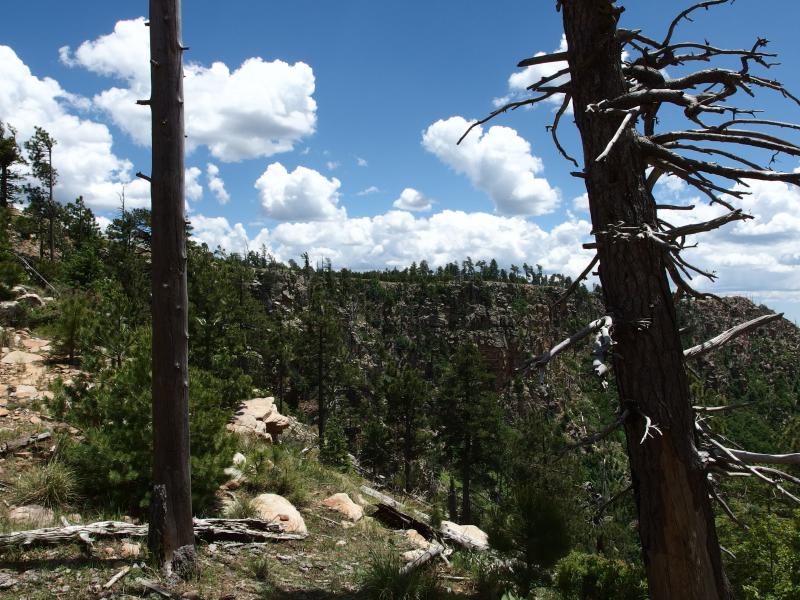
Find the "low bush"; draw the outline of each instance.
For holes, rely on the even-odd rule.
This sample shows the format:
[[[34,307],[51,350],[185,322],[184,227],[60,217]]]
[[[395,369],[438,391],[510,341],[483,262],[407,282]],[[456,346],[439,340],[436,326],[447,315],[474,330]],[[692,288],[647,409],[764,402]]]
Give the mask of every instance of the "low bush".
[[[368,566],[361,576],[361,587],[360,596],[366,600],[437,600],[444,597],[443,593],[439,586],[435,571],[431,571],[421,567],[406,573],[400,573],[400,569],[404,564],[400,557],[391,551],[372,553]]]
[[[86,491],[86,497],[106,508],[124,511],[139,512],[148,505],[151,486],[151,465],[152,443],[150,346],[149,330],[143,329],[138,332],[129,357],[119,369],[110,368],[98,373],[94,386],[79,380],[75,385],[63,388],[52,402],[53,415],[68,422],[82,431],[83,439],[79,441],[67,441],[62,450],[63,460],[78,474],[81,487]],[[193,509],[199,515],[213,504],[216,489],[225,479],[224,470],[233,454],[234,441],[225,428],[230,414],[222,407],[233,403],[232,395],[242,399],[247,391],[220,380],[204,371],[190,369],[190,418]]]
[[[11,501],[16,505],[37,504],[51,508],[59,508],[67,505],[76,499],[77,482],[75,472],[59,460],[52,460],[47,463],[33,468],[22,473],[14,484],[11,491]]]
[[[555,586],[566,600],[645,600],[648,596],[643,569],[619,559],[613,559],[597,554],[589,554],[577,551],[573,551],[557,563],[555,578]]]

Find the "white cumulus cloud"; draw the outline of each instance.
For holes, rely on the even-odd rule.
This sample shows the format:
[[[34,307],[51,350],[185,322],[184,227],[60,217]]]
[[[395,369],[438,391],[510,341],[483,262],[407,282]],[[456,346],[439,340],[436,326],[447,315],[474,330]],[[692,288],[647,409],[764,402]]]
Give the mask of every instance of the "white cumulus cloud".
[[[346,210],[338,206],[340,194],[338,191],[341,185],[340,181],[335,178],[329,179],[315,170],[300,166],[290,173],[280,162],[271,163],[255,183],[263,210],[268,217],[281,221],[290,221],[294,220],[311,221],[339,220],[346,217]]]
[[[432,207],[432,200],[414,188],[405,188],[401,193],[399,197],[394,201],[393,206],[398,209],[412,211],[429,211]]]
[[[681,255],[691,263],[707,271],[715,271],[719,278],[713,283],[698,275],[692,279],[692,284],[702,290],[724,295],[733,294],[748,294],[765,300],[772,299],[800,302],[800,201],[800,188],[780,182],[747,180],[748,187],[736,186],[741,191],[751,193],[733,203],[754,219],[734,222],[714,231],[694,236],[690,243],[697,242],[699,247],[685,250]],[[711,205],[703,198],[691,196],[693,189],[663,176],[656,188],[656,197],[669,204],[691,204],[696,207],[690,211],[661,211],[661,216],[676,226],[708,220],[726,213],[728,209],[715,205]]]
[[[126,188],[126,202],[128,206],[147,206],[149,202],[149,190],[147,184],[140,180],[131,181],[132,163],[114,154],[112,134],[106,125],[71,114],[70,110],[81,105],[80,98],[64,90],[57,81],[48,77],[40,78],[33,74],[28,66],[20,59],[12,48],[0,44],[0,117],[18,130],[18,140],[23,141],[33,135],[35,126],[43,127],[57,142],[53,152],[53,162],[59,174],[55,197],[62,202],[71,201],[81,194],[92,209],[112,209],[119,206],[123,184]]]
[[[508,95],[499,98],[495,98],[493,102],[497,108],[510,102],[531,97],[528,87],[538,82],[545,77],[549,77],[568,67],[567,61],[556,61],[529,66],[511,74],[508,80]],[[569,75],[565,74],[558,77],[547,83],[548,86],[559,86],[569,81]],[[564,94],[554,94],[545,101],[559,105],[563,102]],[[565,52],[567,48],[566,36],[562,34],[559,46],[554,52]],[[536,57],[542,56],[547,53],[540,51],[533,55]]]
[[[559,204],[559,192],[549,184],[548,180],[539,176],[544,169],[541,159],[531,154],[531,145],[512,128],[501,126],[493,126],[486,131],[480,126],[475,127],[459,146],[455,143],[471,124],[462,117],[455,116],[448,119],[435,122],[423,134],[422,146],[457,172],[466,175],[475,187],[487,193],[493,201],[497,212],[504,215],[525,215],[536,216],[553,212]]]
[[[336,267],[356,269],[381,269],[387,266],[402,267],[424,259],[433,267],[470,257],[474,260],[489,260],[495,257],[501,265],[541,264],[547,271],[578,275],[589,261],[592,253],[581,249],[581,243],[587,241],[591,227],[587,221],[571,219],[547,231],[523,218],[445,210],[427,217],[418,217],[406,211],[391,211],[371,217],[350,218],[340,221],[281,223],[272,230],[262,229],[253,239],[248,239],[241,224],[230,225],[223,217],[202,220],[193,216],[194,236],[214,247],[219,244],[227,250],[240,252],[245,248],[260,249],[262,245],[279,260],[296,259],[307,250],[314,261],[328,257]]]
[[[292,150],[297,142],[314,132],[316,124],[315,80],[312,68],[301,61],[292,65],[280,60],[266,61],[258,56],[244,61],[241,66],[233,70],[220,61],[208,66],[190,62],[185,65],[184,95],[185,100],[187,143],[189,150],[202,145],[207,146],[214,157],[225,162],[268,156]],[[150,143],[150,111],[134,103],[137,99],[148,98],[150,94],[149,39],[143,18],[117,22],[112,33],[84,42],[73,52],[67,46],[60,49],[61,62],[71,66],[79,66],[99,74],[124,80],[126,86],[109,88],[93,97],[94,104],[108,113],[116,124],[142,146]]]
[[[197,167],[192,167],[185,169],[185,191],[186,199],[194,201],[201,199],[203,194],[203,189],[198,180],[201,174],[201,170]]]
[[[208,186],[219,202],[224,205],[230,200],[230,196],[225,187],[224,181],[219,175],[219,167],[212,163],[208,163],[206,171],[207,176]]]

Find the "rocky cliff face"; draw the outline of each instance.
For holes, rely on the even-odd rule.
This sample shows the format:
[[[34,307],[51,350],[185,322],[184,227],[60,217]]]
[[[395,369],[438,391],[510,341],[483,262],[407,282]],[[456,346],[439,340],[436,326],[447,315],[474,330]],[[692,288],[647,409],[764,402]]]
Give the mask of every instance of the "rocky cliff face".
[[[332,294],[350,351],[364,368],[378,368],[398,359],[409,340],[415,343],[423,367],[432,356],[447,357],[459,344],[475,342],[496,378],[499,388],[503,387],[527,358],[537,355],[603,313],[602,302],[596,294],[581,290],[556,309],[550,307],[563,291],[563,287],[492,281],[423,279],[411,282],[384,281],[334,273],[335,290]],[[725,350],[708,355],[691,366],[711,388],[724,392],[751,373],[759,372],[768,380],[795,379],[795,366],[800,360],[800,330],[785,318],[733,342]],[[734,297],[723,300],[683,300],[678,307],[679,321],[684,330],[684,347],[704,341],[737,324],[771,311],[744,298]],[[308,302],[309,280],[299,271],[283,271],[262,286],[262,298],[274,309],[297,327]],[[586,347],[576,357],[580,363],[590,354]]]

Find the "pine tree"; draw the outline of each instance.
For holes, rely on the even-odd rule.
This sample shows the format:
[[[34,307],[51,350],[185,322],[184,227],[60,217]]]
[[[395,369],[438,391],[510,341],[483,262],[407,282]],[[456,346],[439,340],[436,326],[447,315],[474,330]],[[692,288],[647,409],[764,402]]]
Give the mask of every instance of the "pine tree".
[[[25,148],[28,154],[32,175],[38,182],[38,186],[27,186],[27,190],[32,211],[39,224],[40,252],[40,259],[43,255],[43,237],[45,232],[43,226],[45,219],[47,223],[47,232],[50,260],[54,260],[55,250],[55,223],[57,210],[54,204],[53,191],[59,173],[53,166],[53,147],[58,143],[42,128],[37,126],[33,137],[25,143]]]
[[[472,497],[473,485],[478,479],[486,477],[496,466],[498,455],[497,448],[503,437],[504,426],[497,394],[493,388],[493,378],[487,369],[477,346],[468,343],[460,346],[447,365],[440,385],[437,411],[441,436],[445,444],[445,454],[461,478],[462,496],[460,518],[464,524],[472,521]]]
[[[16,138],[16,129],[0,121],[0,208],[5,208],[13,202],[21,189],[17,182],[21,179],[21,175],[14,169],[15,165],[24,165],[25,161]]]

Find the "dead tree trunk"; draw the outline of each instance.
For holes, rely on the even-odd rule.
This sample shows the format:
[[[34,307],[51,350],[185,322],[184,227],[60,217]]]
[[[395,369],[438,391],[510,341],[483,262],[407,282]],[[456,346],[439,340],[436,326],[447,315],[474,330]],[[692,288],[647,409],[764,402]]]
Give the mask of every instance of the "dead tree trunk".
[[[150,551],[168,571],[178,561],[184,569],[187,557],[191,563],[194,552],[192,517],[188,404],[188,355],[187,289],[184,200],[184,137],[181,14],[180,0],[150,0],[151,100],[142,102],[152,107],[152,164],[151,185],[152,207],[152,330],[153,481],[154,491],[151,507]]]
[[[616,237],[608,233],[620,225],[636,228],[647,226],[657,229],[655,202],[646,184],[645,162],[629,128],[624,130],[606,158],[597,161],[617,132],[623,116],[587,111],[587,106],[627,93],[620,63],[620,45],[615,36],[618,12],[610,0],[569,0],[562,3],[575,119],[581,135],[585,165],[584,173],[600,261],[599,273],[607,311],[614,321],[614,364],[621,405],[633,415],[625,423],[632,476],[638,509],[640,536],[652,599],[712,599],[732,597],[723,569],[704,470],[695,445],[694,422],[672,297],[666,274],[667,251],[649,237]],[[662,433],[648,427],[656,424]]]

